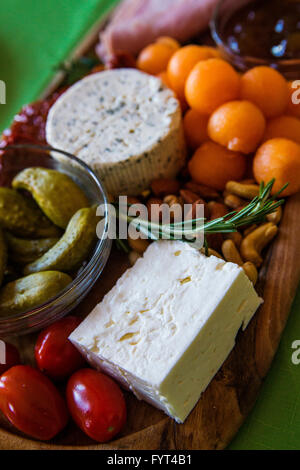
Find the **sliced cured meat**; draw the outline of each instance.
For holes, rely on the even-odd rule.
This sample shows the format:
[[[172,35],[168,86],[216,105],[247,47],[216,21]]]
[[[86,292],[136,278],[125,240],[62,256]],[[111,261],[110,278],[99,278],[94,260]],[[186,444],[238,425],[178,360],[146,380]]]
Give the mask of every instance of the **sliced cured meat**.
[[[161,35],[168,35],[175,38],[180,41],[185,41],[207,28],[214,9],[219,0],[124,0],[116,10],[111,21],[105,31],[100,34],[100,42],[96,49],[99,56],[106,61],[113,55],[121,51],[125,51],[135,55],[144,47]]]

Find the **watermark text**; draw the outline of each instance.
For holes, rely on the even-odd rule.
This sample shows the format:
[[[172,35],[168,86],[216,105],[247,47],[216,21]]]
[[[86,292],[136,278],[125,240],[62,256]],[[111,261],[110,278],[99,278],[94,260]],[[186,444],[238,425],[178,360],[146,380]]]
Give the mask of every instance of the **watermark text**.
[[[6,364],[6,346],[4,341],[0,340],[0,364]]]
[[[292,94],[291,98],[294,105],[299,105],[300,103],[300,80],[296,80],[292,82],[292,88],[296,90],[292,93]]]
[[[166,203],[146,205],[141,203],[129,204],[127,196],[120,196],[116,204],[98,205],[96,215],[102,218],[97,225],[96,233],[100,240],[103,236],[112,240],[116,239],[123,240],[130,238],[134,240],[141,239],[149,239],[156,240],[158,239],[169,240],[173,239],[191,241],[196,244],[199,249],[203,247],[204,241],[204,204],[187,204],[175,203],[170,205]],[[108,219],[108,228],[105,226]]]
[[[6,104],[6,85],[4,81],[2,80],[0,80],[0,104]]]
[[[292,354],[291,360],[294,365],[299,365],[300,363],[300,340],[296,340],[292,342],[291,348],[295,350]]]

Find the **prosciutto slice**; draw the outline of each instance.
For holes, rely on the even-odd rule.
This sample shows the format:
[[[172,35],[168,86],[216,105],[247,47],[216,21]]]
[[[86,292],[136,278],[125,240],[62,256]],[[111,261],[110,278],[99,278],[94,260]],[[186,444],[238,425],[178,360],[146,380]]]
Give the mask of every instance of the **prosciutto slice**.
[[[116,53],[125,52],[135,55],[144,47],[149,44],[161,35],[168,35],[182,42],[187,40],[207,28],[214,9],[219,0],[124,0],[116,10],[110,23],[104,32],[100,33],[100,43],[97,45],[96,50],[100,58],[106,61]]]

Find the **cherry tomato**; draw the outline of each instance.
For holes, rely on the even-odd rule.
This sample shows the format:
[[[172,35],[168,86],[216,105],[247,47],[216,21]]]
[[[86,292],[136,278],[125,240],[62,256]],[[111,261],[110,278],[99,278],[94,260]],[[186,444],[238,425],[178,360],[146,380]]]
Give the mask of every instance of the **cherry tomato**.
[[[96,441],[101,442],[105,442],[110,440],[121,431],[126,421],[126,406],[123,394],[119,386],[109,377],[99,372],[89,369],[82,369],[74,374],[69,380],[66,393],[69,410],[74,420],[81,429],[90,437]]]
[[[72,373],[81,368],[85,365],[85,361],[79,352],[68,339],[69,336],[76,327],[80,324],[81,320],[73,316],[69,316],[54,323],[40,333],[35,348],[35,357],[38,368],[52,379],[62,380],[69,377]]]
[[[56,388],[50,380],[39,371],[29,366],[19,365],[13,367],[0,376],[0,408],[6,417],[17,429],[30,436],[42,440],[48,440],[52,438],[62,430],[66,426],[68,419],[68,411],[64,400]]]
[[[4,342],[2,343],[1,341],[0,348],[0,375],[15,365],[20,364],[20,356],[18,351],[17,348],[9,343]],[[1,346],[4,345],[4,347]]]

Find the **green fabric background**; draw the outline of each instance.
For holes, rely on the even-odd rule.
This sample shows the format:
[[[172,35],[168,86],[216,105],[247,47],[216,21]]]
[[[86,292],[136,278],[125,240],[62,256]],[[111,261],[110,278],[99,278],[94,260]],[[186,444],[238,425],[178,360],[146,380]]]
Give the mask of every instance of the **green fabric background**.
[[[0,132],[9,125],[14,115],[22,105],[37,98],[53,77],[58,67],[66,58],[82,37],[102,14],[105,14],[108,9],[118,2],[118,0],[0,0],[0,11],[1,24],[0,33],[0,79],[5,81],[7,90],[6,105],[0,104]]]
[[[0,33],[0,79],[5,81],[7,86],[7,105],[0,105],[0,131],[8,126],[13,116],[23,104],[36,99],[45,88],[53,76],[57,67],[68,55],[82,37],[99,17],[119,0],[1,0],[0,5],[1,28]],[[300,366],[293,365],[291,361],[292,350],[291,345],[294,340],[300,339],[300,292],[295,300],[288,324],[271,370],[265,382],[256,406],[230,447],[232,449],[300,449]]]

